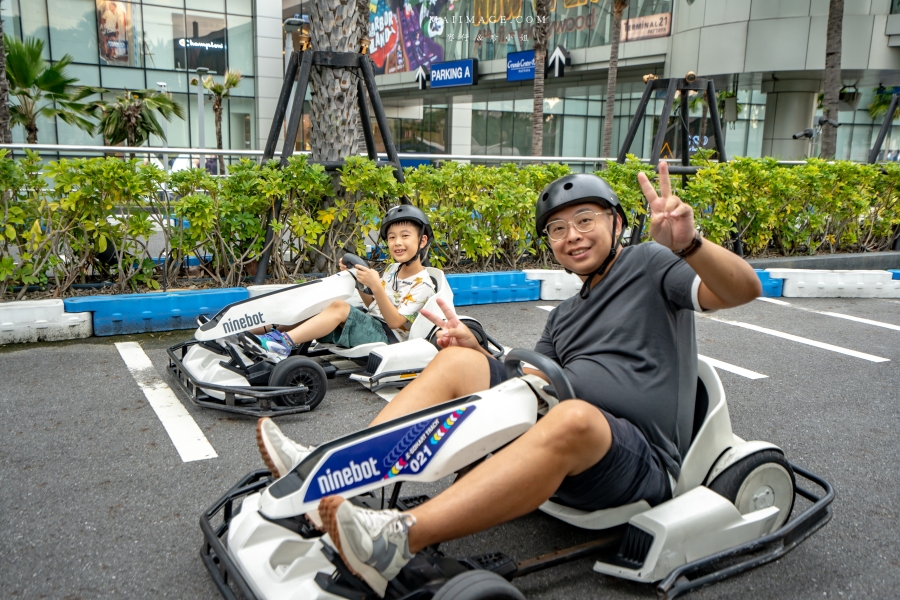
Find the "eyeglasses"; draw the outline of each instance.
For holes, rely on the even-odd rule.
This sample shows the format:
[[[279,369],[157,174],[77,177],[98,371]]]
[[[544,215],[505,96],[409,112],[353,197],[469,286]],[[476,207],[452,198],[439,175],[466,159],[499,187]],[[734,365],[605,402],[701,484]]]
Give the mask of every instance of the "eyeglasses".
[[[544,231],[552,241],[559,241],[565,239],[569,231],[569,225],[572,225],[578,232],[587,233],[591,231],[595,228],[597,220],[597,215],[611,215],[611,212],[602,212],[585,211],[576,213],[572,222],[568,222],[561,219],[550,221],[545,228]]]

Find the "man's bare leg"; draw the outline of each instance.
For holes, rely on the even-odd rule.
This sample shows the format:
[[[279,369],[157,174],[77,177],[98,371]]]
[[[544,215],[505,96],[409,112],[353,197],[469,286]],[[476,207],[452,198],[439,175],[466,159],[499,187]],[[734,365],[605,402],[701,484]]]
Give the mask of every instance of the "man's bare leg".
[[[533,511],[553,495],[565,477],[580,474],[601,460],[611,448],[612,436],[608,423],[602,412],[585,401],[565,401],[553,409],[531,429],[511,444],[477,467],[464,478],[430,501],[411,511],[416,520],[409,532],[409,549],[414,553],[431,544],[476,533]]]

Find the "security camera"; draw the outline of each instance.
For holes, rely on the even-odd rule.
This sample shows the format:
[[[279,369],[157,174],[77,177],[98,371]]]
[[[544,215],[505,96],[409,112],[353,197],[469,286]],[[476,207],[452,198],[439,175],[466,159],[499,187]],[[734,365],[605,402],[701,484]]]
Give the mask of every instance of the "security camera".
[[[167,88],[167,83],[165,82],[156,82],[156,84],[157,86],[162,88],[165,89]]]
[[[798,133],[793,134],[793,139],[812,138],[815,136],[815,130],[811,128],[808,128],[803,131]]]
[[[826,123],[834,127],[839,127],[840,123],[836,121],[828,119],[824,116],[819,116],[817,121],[817,125],[821,127]]]

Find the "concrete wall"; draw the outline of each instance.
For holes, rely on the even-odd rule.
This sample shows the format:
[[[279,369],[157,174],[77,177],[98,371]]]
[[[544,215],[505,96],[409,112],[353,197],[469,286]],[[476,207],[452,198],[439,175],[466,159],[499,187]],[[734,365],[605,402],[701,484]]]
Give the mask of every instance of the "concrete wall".
[[[823,70],[829,0],[696,0],[692,5],[676,1],[673,17],[672,51],[666,65],[666,75],[681,76],[691,69],[702,76],[737,73]],[[842,46],[842,69],[900,70],[900,50],[890,47],[887,29],[891,0],[845,0]]]
[[[270,0],[256,0],[256,16],[254,20],[256,51],[256,85],[257,149],[264,149],[271,126],[279,94],[282,86],[284,69],[281,3]],[[277,148],[280,151],[283,140],[283,130]]]

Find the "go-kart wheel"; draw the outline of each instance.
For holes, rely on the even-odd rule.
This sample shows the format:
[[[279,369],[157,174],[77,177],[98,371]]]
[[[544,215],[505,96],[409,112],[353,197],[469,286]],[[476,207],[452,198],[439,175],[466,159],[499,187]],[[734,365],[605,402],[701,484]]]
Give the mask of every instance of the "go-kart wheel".
[[[282,406],[294,406],[308,405],[311,410],[320,404],[324,397],[327,390],[327,378],[323,368],[315,361],[306,357],[294,356],[285,359],[276,364],[270,375],[268,385],[274,387],[290,387],[300,385],[306,386],[309,391],[292,394],[286,394],[275,398],[275,402]]]
[[[771,531],[775,531],[787,521],[793,508],[795,480],[794,474],[783,454],[774,450],[765,450],[743,458],[723,471],[708,487],[734,503],[739,512],[743,515],[775,505],[780,511]]]
[[[481,570],[474,570],[457,575],[444,584],[433,597],[432,600],[525,600],[525,596],[507,580],[493,572]]]

